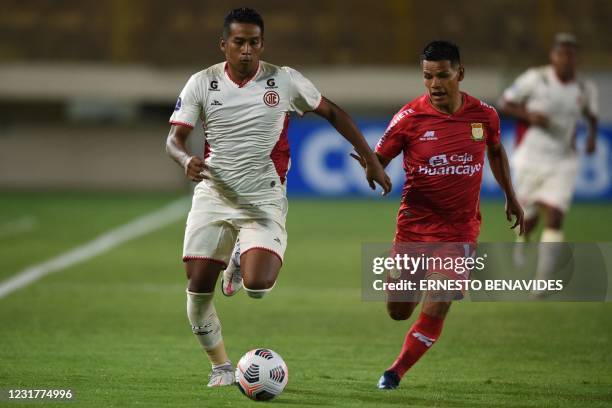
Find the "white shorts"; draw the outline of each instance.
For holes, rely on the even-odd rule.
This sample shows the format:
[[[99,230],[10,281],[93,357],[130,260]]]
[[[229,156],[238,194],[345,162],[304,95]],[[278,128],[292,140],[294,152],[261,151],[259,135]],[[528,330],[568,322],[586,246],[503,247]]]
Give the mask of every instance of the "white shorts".
[[[186,225],[183,253],[183,261],[194,259],[206,259],[227,265],[237,238],[239,239],[241,255],[254,248],[267,250],[276,255],[282,263],[287,243],[287,236],[285,225],[288,203],[285,197],[278,200],[256,204],[237,204],[213,192],[207,188],[196,188]]]
[[[537,211],[536,204],[540,203],[551,206],[565,212],[569,209],[573,197],[578,171],[578,159],[576,155],[571,155],[558,160],[553,163],[535,160],[522,160],[514,165],[514,181],[518,198],[522,205],[527,218],[535,215]]]

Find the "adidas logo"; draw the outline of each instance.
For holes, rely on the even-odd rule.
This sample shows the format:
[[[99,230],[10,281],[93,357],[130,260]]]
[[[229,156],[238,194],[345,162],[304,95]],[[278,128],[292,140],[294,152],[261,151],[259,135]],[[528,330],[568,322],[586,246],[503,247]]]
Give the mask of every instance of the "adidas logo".
[[[211,106],[222,106],[222,103],[215,99],[211,104]]]

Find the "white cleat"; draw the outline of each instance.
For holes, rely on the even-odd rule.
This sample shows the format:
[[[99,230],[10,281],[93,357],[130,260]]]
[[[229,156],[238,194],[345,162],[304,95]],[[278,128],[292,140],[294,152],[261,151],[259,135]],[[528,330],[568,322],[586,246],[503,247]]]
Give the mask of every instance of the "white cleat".
[[[218,387],[230,385],[235,385],[235,373],[234,369],[230,363],[212,369],[207,387]]]
[[[232,296],[236,294],[243,286],[243,282],[242,275],[240,268],[239,261],[237,263],[236,258],[240,259],[239,258],[240,254],[237,250],[231,258],[227,267],[223,272],[221,284],[222,291],[223,295],[228,296]]]

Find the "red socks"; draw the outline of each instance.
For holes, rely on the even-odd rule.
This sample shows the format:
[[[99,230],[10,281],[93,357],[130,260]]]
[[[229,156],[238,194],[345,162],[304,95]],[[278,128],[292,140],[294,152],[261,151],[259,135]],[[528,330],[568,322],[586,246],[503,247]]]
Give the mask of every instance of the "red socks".
[[[418,318],[407,333],[401,352],[389,370],[396,372],[401,379],[409,368],[413,366],[434,343],[439,337],[442,330],[444,319],[430,316],[421,312]]]

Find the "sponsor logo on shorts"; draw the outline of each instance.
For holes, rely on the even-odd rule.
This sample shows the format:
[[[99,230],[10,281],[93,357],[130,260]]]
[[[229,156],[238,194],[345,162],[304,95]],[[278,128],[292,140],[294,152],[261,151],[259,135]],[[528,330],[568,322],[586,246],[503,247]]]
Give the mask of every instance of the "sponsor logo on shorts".
[[[482,171],[482,163],[470,164],[474,159],[473,155],[466,153],[454,154],[450,155],[444,154],[432,156],[428,162],[429,166],[425,165],[418,165],[418,173],[421,174],[430,176],[439,175],[465,175],[472,176]]]
[[[222,103],[215,99],[211,102],[211,106],[222,106]]]

